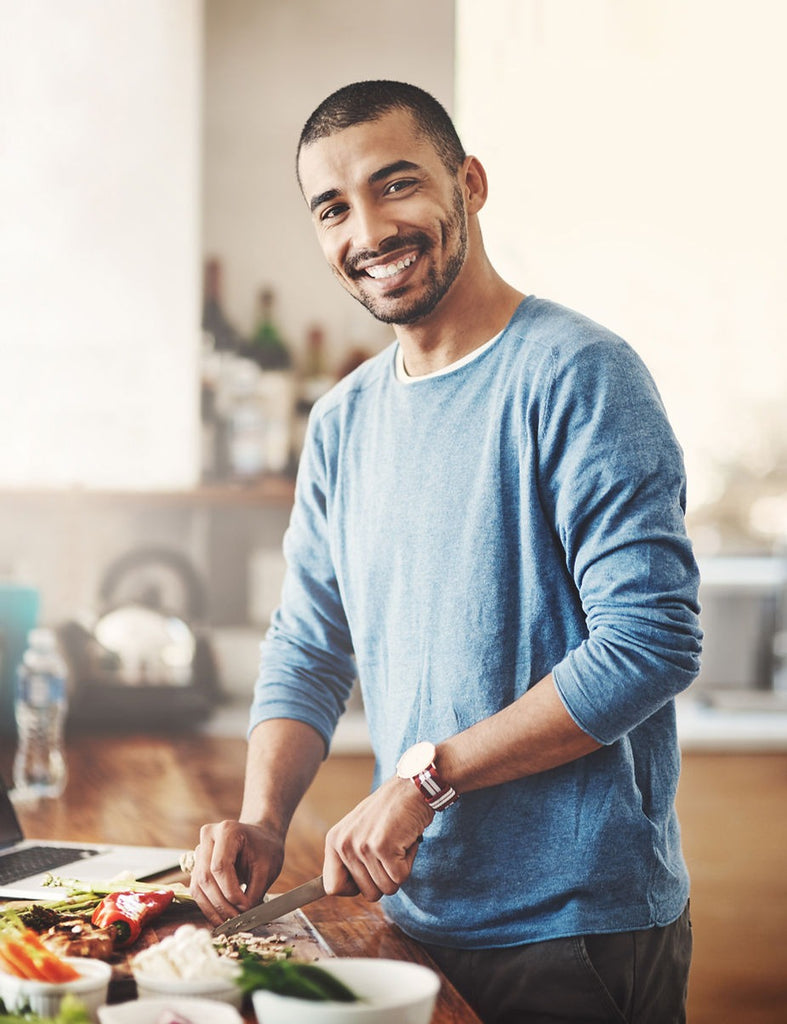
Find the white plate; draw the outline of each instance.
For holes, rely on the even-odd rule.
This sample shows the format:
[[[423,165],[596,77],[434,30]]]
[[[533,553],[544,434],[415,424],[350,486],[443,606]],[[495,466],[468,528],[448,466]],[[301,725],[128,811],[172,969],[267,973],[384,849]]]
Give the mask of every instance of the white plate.
[[[181,1014],[194,1024],[242,1024],[242,1017],[236,1009],[227,1004],[208,999],[175,996],[168,998],[151,998],[104,1006],[98,1008],[98,1017],[100,1024],[157,1024],[165,1010]]]

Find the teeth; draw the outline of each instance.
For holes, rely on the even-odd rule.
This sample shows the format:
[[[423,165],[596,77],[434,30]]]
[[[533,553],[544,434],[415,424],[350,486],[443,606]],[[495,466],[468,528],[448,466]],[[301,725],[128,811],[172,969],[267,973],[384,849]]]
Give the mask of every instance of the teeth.
[[[369,267],[366,270],[368,275],[375,279],[388,278],[410,266],[415,262],[417,256],[409,256],[397,262]]]

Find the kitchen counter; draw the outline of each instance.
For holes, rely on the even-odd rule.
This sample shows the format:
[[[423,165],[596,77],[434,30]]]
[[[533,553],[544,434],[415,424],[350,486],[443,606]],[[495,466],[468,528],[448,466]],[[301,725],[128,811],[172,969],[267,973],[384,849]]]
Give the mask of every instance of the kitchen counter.
[[[240,802],[246,745],[230,738],[203,735],[178,737],[109,736],[76,736],[69,740],[67,754],[70,781],[61,800],[16,805],[22,826],[28,836],[84,842],[119,842],[193,849],[202,823],[235,817]],[[379,907],[357,898],[326,897],[306,909],[308,918],[337,956],[365,956],[404,959],[436,967],[424,951],[385,918]],[[296,813],[289,835],[285,867],[275,889],[288,889],[319,873],[322,862],[322,839],[327,828],[320,802],[307,796]],[[479,1018],[444,977],[432,1024],[480,1024]],[[0,750],[0,771],[9,778],[12,749]],[[253,1013],[245,1019],[255,1021]]]

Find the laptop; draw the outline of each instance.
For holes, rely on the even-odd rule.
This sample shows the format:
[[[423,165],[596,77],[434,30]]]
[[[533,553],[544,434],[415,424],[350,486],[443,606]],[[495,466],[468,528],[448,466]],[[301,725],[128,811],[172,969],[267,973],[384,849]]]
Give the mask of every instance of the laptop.
[[[120,875],[129,875],[141,879],[178,867],[183,851],[169,848],[126,845],[81,844],[46,840],[30,840],[25,838],[5,784],[0,776],[0,899],[57,900],[67,896],[67,889],[42,885],[48,874],[90,882],[108,882]]]

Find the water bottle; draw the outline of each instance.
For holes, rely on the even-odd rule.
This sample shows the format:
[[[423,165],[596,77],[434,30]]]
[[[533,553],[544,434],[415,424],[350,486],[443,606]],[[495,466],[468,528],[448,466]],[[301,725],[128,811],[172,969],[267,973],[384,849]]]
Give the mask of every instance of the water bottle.
[[[17,673],[15,699],[15,714],[17,726],[18,744],[13,767],[13,778],[16,795],[22,798],[57,797],[62,793],[66,783],[67,772],[63,749],[63,732],[67,713],[66,666],[58,648],[54,631],[37,627],[29,633],[27,647]]]

